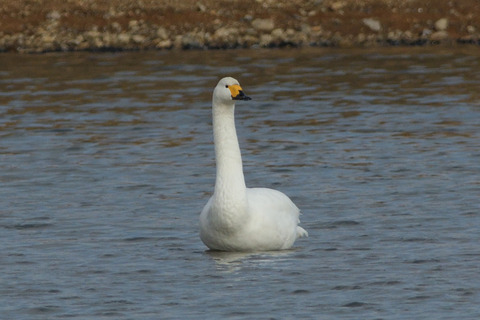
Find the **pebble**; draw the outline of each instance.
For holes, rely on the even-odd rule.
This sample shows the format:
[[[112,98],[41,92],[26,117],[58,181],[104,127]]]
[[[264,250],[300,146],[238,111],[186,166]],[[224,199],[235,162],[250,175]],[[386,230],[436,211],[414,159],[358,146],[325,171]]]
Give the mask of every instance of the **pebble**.
[[[136,44],[140,44],[144,42],[145,42],[145,37],[142,35],[133,35],[132,38],[133,42],[138,43]]]
[[[438,31],[445,31],[448,27],[448,25],[449,23],[447,18],[441,18],[435,22],[435,30]]]
[[[128,44],[130,41],[130,34],[126,33],[120,33],[117,38],[118,38],[118,41],[123,44]]]
[[[264,47],[268,47],[273,41],[273,37],[269,34],[262,34],[260,37],[260,43],[259,41],[260,46]]]
[[[168,39],[169,40],[163,40],[157,41],[155,47],[159,49],[170,49],[173,45],[172,41]]]
[[[362,20],[363,23],[373,31],[378,32],[382,29],[380,21],[379,21],[375,19],[370,18],[366,18]]]
[[[342,1],[335,1],[329,5],[329,9],[333,11],[338,11],[345,7],[346,6],[346,2]]]
[[[159,27],[156,32],[157,37],[163,40],[167,40],[169,38],[168,33],[166,29],[162,27]]]
[[[281,28],[277,28],[273,30],[271,34],[274,39],[282,39],[283,41],[284,36],[284,32]]]
[[[61,18],[61,14],[57,11],[54,10],[54,11],[49,12],[47,15],[47,19],[53,20],[57,20]]]
[[[273,20],[271,19],[254,19],[251,24],[252,24],[252,27],[257,30],[263,32],[270,32],[274,29],[275,25]]]
[[[121,25],[117,22],[113,22],[111,25],[112,30],[118,33],[121,31],[122,31],[122,29]]]
[[[433,41],[441,41],[449,38],[449,36],[448,32],[444,31],[435,31],[437,32],[433,32],[430,36],[430,40]]]

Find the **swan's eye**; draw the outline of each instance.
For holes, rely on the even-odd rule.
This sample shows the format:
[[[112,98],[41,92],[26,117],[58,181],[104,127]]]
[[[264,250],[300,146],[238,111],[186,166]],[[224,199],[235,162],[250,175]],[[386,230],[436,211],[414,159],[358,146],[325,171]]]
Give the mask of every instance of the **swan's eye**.
[[[227,85],[224,87],[228,88],[230,86]]]

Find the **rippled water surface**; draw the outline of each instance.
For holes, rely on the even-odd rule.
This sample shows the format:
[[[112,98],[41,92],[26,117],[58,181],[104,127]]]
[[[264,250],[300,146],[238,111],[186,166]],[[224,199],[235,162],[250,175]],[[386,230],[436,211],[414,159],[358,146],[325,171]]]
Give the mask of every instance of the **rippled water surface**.
[[[2,318],[9,319],[480,319],[480,55],[477,49],[410,49],[342,50],[298,50],[187,52],[81,53],[34,55],[0,55],[0,299]],[[276,188],[288,194],[303,211],[302,224],[311,237],[299,240],[292,251],[242,254],[208,252],[197,236],[198,214],[213,190],[215,169],[211,127],[211,93],[219,78],[225,75],[237,77],[252,101],[237,103],[237,128],[242,149],[247,185]]]

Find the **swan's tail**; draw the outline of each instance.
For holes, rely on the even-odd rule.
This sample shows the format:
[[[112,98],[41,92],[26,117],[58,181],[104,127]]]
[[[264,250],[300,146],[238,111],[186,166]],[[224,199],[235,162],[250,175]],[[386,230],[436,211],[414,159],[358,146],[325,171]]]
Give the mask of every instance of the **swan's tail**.
[[[297,226],[297,238],[308,237],[308,232],[306,230],[299,226]]]

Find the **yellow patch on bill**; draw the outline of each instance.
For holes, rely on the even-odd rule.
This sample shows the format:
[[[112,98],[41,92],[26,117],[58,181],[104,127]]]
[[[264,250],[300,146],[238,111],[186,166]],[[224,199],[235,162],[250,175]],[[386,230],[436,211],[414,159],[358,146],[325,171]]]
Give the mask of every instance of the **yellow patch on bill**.
[[[233,98],[237,97],[240,92],[241,90],[242,92],[242,87],[241,89],[240,85],[230,85],[228,88],[230,89],[232,97]]]

